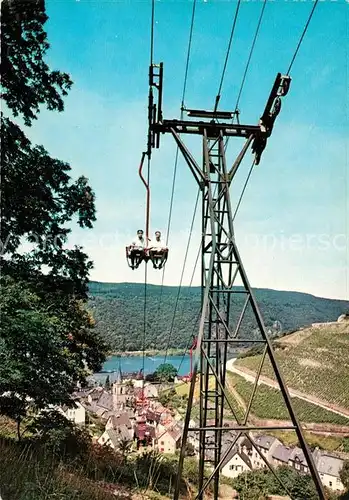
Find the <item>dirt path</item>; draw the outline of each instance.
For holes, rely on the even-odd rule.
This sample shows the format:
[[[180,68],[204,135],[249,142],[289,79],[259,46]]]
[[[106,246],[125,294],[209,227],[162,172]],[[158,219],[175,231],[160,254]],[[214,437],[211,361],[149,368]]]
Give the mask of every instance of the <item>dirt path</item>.
[[[296,397],[339,415],[340,415],[349,419],[349,410],[343,408],[335,407],[312,396],[305,394],[293,389],[288,388],[289,393],[291,397]],[[253,383],[255,382],[255,373],[245,368],[237,367],[234,363],[235,359],[233,359],[228,361],[226,366],[228,370],[241,376],[246,380]],[[276,382],[269,378],[261,375],[258,385],[263,384],[272,388],[279,389],[279,385]]]
[[[245,411],[246,411],[247,407],[247,405],[243,399],[240,395],[236,390],[234,386],[230,383],[228,376],[226,379],[226,384],[229,391],[233,396],[241,408]]]

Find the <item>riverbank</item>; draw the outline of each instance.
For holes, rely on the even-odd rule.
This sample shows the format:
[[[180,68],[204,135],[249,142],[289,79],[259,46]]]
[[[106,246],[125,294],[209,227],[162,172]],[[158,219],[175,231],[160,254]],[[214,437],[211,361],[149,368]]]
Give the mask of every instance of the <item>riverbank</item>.
[[[178,356],[182,356],[188,353],[183,349],[168,349],[167,354],[165,350],[148,350],[144,351],[144,355],[147,357],[163,356],[168,355],[165,357]],[[116,351],[112,352],[109,352],[107,357],[109,358],[115,356],[123,358],[126,357],[139,357],[143,356],[143,351]]]

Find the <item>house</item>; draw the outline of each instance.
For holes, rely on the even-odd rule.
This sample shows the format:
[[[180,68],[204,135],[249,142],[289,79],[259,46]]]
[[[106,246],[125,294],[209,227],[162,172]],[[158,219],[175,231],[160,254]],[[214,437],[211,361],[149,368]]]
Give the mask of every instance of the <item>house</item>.
[[[148,409],[146,413],[146,419],[149,424],[157,426],[160,423],[161,419],[161,413],[151,410],[153,409]]]
[[[187,441],[193,446],[196,456],[199,456],[200,438],[200,433],[201,432],[192,430],[188,432]],[[190,428],[194,428],[198,426],[198,423],[191,419],[189,422],[189,426]]]
[[[81,404],[84,408],[86,412],[95,414],[98,417],[102,420],[107,421],[112,412],[111,410],[107,410],[106,408],[98,406],[95,402],[90,403],[81,401]]]
[[[182,434],[182,430],[178,426],[175,425],[168,427],[162,432],[160,431],[157,436],[157,448],[161,453],[165,453],[174,454],[176,450],[180,448]]]
[[[112,415],[108,418],[105,429],[107,431],[111,429],[113,430],[117,430],[122,426],[126,428],[128,432],[128,439],[133,439],[134,435],[134,426],[129,417],[128,413],[124,412],[119,415]]]
[[[286,465],[293,468],[299,472],[303,474],[309,473],[308,465],[302,450],[298,447],[293,448],[278,444],[274,450],[272,454],[272,463],[277,466],[281,466]]]
[[[149,399],[156,398],[158,398],[158,390],[156,386],[152,384],[146,384],[144,387],[144,396]]]
[[[113,408],[113,401],[112,397],[108,392],[104,391],[103,391],[100,396],[96,402],[96,404],[99,408],[103,408],[105,410],[111,411]]]
[[[236,447],[233,447],[226,457],[222,463],[221,471],[222,475],[230,478],[234,478],[243,472],[247,472],[252,470],[252,464],[250,458],[243,452]]]
[[[273,454],[276,448],[281,445],[281,442],[277,439],[271,436],[265,435],[259,435],[252,438],[255,445],[254,447],[249,439],[245,438],[244,437],[240,443],[240,450],[248,456],[252,464],[252,468],[261,468],[266,467],[266,463],[263,459],[264,456],[268,463],[272,461]]]
[[[292,452],[289,458],[288,464],[289,466],[294,468],[295,469],[299,472],[305,474],[309,473],[309,468],[306,460],[302,450],[298,447],[294,447],[296,448],[293,448]]]
[[[345,490],[343,483],[341,481],[339,473],[343,466],[343,460],[337,457],[331,455],[327,453],[322,452],[317,448],[313,453],[315,464],[320,476],[322,483],[329,488],[335,491],[342,492]]]
[[[154,447],[155,443],[156,435],[155,427],[149,424],[145,424],[143,425],[138,425],[135,429],[135,436],[137,440],[137,448],[140,446],[150,446]]]
[[[289,461],[292,454],[292,448],[279,444],[275,449],[272,456],[273,461],[274,465],[279,466],[284,466],[289,464]]]
[[[72,397],[74,400],[83,401],[87,401],[90,393],[90,390],[84,389],[78,389],[72,393]]]
[[[85,425],[86,413],[84,406],[79,403],[78,401],[74,401],[72,406],[70,406],[64,405],[58,408],[61,413],[69,420],[73,422],[77,425]]]
[[[277,446],[281,444],[279,440],[272,436],[264,435],[259,435],[253,438],[253,439],[256,446],[261,453],[266,459],[267,461],[271,461],[273,453]],[[262,461],[263,466],[266,466],[261,456],[258,454],[258,460]]]
[[[102,388],[104,387],[97,387],[90,390],[87,396],[87,402],[90,404],[97,401],[100,397],[103,392],[105,392],[106,391]]]
[[[129,434],[127,427],[122,425],[116,429],[109,429],[104,432],[98,440],[98,444],[109,446],[114,449],[117,449],[122,441],[130,441]]]

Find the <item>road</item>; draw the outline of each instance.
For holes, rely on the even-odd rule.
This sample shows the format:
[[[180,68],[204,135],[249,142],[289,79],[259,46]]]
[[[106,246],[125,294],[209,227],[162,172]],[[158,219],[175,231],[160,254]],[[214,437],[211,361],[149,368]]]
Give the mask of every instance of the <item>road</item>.
[[[287,389],[291,397],[296,397],[303,400],[336,414],[340,415],[349,419],[349,410],[343,409],[334,409],[329,405],[309,395],[304,394],[290,388]],[[246,381],[254,383],[255,381],[255,376],[251,373],[236,367],[234,363],[237,359],[232,359],[227,362],[226,366],[228,370],[239,375],[245,379]],[[263,376],[263,379],[258,380],[258,385],[263,384],[272,388],[280,389],[279,388],[278,384],[272,380],[267,378]]]

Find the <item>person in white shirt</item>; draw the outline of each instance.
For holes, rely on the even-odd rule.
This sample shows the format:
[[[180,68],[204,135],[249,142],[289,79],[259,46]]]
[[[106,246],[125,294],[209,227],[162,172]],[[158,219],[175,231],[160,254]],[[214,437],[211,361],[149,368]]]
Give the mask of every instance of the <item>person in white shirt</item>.
[[[167,259],[168,255],[168,249],[165,243],[161,239],[161,232],[156,230],[155,235],[155,239],[149,249],[149,256],[153,263],[153,267],[156,269],[161,269],[165,263]]]
[[[137,237],[131,244],[128,248],[128,255],[131,261],[131,268],[133,269],[138,268],[142,260],[146,260],[145,247],[146,249],[146,241],[143,235],[143,230],[137,230]]]

